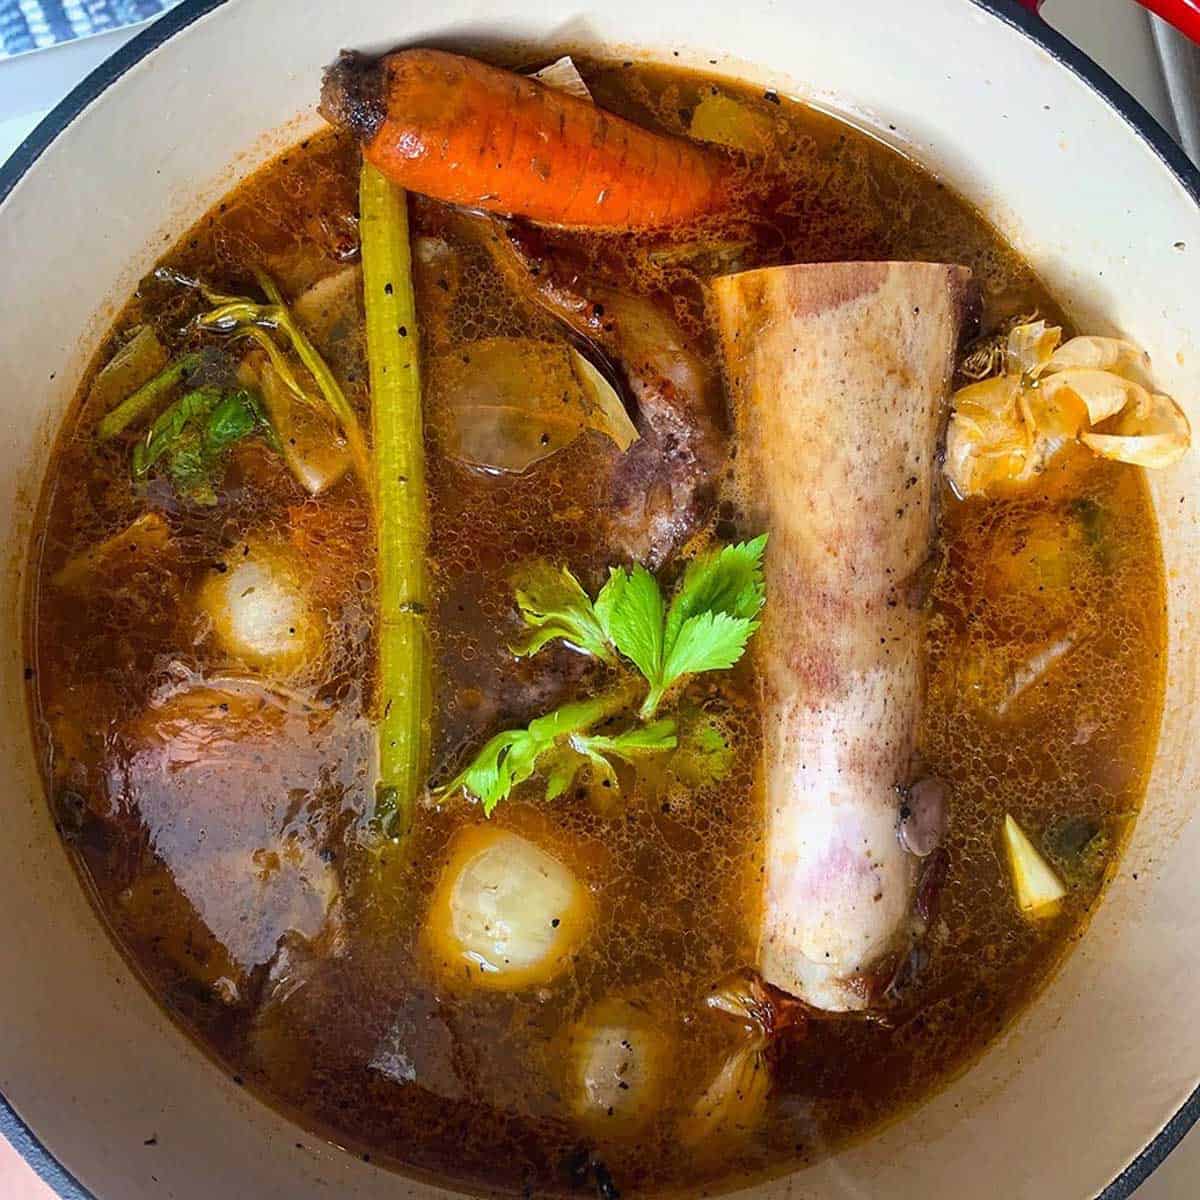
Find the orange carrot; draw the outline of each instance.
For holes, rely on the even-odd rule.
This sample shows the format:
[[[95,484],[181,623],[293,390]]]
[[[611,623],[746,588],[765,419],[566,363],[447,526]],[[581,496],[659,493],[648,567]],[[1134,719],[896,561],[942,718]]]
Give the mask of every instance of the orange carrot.
[[[354,129],[362,140],[364,157],[400,186],[447,202],[564,226],[604,229],[656,228],[682,223],[722,207],[730,200],[731,165],[717,153],[679,138],[653,133],[582,100],[549,88],[529,78],[446,52],[415,49],[393,53],[374,63],[346,54],[326,72],[321,109],[328,119]]]

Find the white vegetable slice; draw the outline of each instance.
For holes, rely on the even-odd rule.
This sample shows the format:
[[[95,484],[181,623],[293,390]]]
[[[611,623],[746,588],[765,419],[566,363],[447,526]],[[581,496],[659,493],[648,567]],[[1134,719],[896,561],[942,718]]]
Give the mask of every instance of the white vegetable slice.
[[[1054,871],[1011,815],[1005,814],[1004,837],[1017,903],[1023,914],[1033,920],[1053,915],[1059,902],[1066,894],[1066,889]]]
[[[293,674],[317,660],[325,636],[324,620],[312,610],[293,551],[254,540],[237,544],[222,565],[207,576],[201,586],[198,599],[201,610],[210,619],[215,637],[226,651],[249,666],[265,671],[278,678]]]
[[[532,77],[547,87],[590,102],[592,98],[590,91],[570,56],[565,56],[533,73]]]
[[[621,1136],[638,1132],[661,1110],[672,1056],[672,1038],[653,1017],[646,1006],[627,999],[610,997],[595,1004],[571,1031],[571,1105],[578,1120],[594,1135]]]
[[[435,966],[449,981],[496,990],[515,990],[549,981],[566,969],[590,930],[593,908],[590,894],[566,865],[527,839],[492,824],[461,829],[452,842],[450,859],[441,876],[429,912],[425,936]]]

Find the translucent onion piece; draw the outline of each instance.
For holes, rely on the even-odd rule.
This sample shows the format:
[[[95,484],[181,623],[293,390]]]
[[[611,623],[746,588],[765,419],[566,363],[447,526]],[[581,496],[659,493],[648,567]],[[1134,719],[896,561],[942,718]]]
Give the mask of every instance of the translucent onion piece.
[[[521,473],[569,444],[588,427],[606,435],[623,451],[637,435],[614,389],[574,349],[561,344],[522,338],[488,338],[473,342],[460,353],[433,360],[432,369],[442,402],[435,416],[452,457],[491,471]]]
[[[570,1032],[571,1104],[575,1116],[592,1136],[624,1136],[638,1132],[661,1110],[671,1074],[673,1039],[652,1016],[647,1006],[622,998],[609,998],[596,1003]]]
[[[591,93],[570,56],[563,57],[533,73],[532,77],[547,87],[592,102]]]
[[[303,579],[302,565],[289,548],[252,541],[237,544],[221,567],[209,573],[201,585],[197,601],[222,648],[248,666],[263,670],[277,678],[287,677],[314,663],[320,654],[326,632],[323,617],[312,609]]]
[[[147,512],[139,516],[124,529],[101,542],[72,556],[51,578],[56,586],[70,589],[81,588],[91,582],[97,572],[102,571],[108,566],[129,563],[148,554],[158,557],[166,550],[170,540],[170,530],[165,519],[156,512]]]
[[[493,824],[462,829],[452,843],[450,859],[436,888],[424,935],[435,966],[451,984],[458,982],[487,989],[512,991],[549,981],[567,968],[590,930],[593,906],[589,892],[564,864],[527,839]]]
[[[693,138],[751,152],[766,150],[773,139],[774,125],[769,115],[753,108],[744,102],[722,93],[710,94],[700,100],[693,112],[688,131]]]
[[[284,458],[293,476],[308,494],[315,496],[328,489],[346,473],[351,464],[348,446],[340,432],[314,407],[297,401],[290,389],[286,387],[271,362],[264,357],[259,368],[258,377],[261,395],[270,420],[279,438]]]
[[[761,1123],[770,1086],[770,1068],[760,1041],[755,1040],[736,1049],[725,1061],[679,1124],[678,1139],[683,1146],[696,1151],[727,1146],[730,1140],[748,1136]]]
[[[1032,920],[1054,915],[1060,902],[1067,893],[1061,881],[1012,816],[1006,813],[1003,833],[1016,901],[1023,914]]]

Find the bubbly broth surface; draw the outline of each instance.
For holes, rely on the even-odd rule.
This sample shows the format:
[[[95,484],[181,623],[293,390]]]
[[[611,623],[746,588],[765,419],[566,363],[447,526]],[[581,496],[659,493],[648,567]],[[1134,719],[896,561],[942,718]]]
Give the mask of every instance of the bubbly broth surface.
[[[426,938],[427,912],[459,832],[483,817],[461,794],[421,805],[406,850],[370,850],[375,561],[370,506],[350,474],[312,499],[262,438],[237,443],[212,504],[184,503],[161,476],[131,479],[128,438],[99,443],[95,431],[109,404],[88,378],[64,431],[45,494],[29,645],[32,703],[54,816],[113,933],[164,1005],[228,1071],[310,1128],[382,1164],[429,1173],[488,1195],[699,1193],[824,1156],[931,1092],[975,1057],[1033,995],[1087,920],[1138,812],[1157,726],[1163,646],[1163,584],[1153,513],[1139,472],[1089,458],[1071,458],[1020,500],[940,502],[938,560],[926,596],[929,698],[921,737],[924,761],[952,786],[945,882],[922,954],[877,1016],[801,1020],[773,1045],[766,1117],[751,1132],[684,1148],[678,1124],[739,1033],[704,1004],[715,982],[754,962],[762,814],[756,681],[750,661],[694,683],[687,700],[720,724],[730,752],[722,781],[694,788],[656,772],[621,771],[619,804],[585,781],[551,802],[532,780],[490,818],[559,858],[590,891],[595,927],[565,973],[514,994],[447,978]],[[488,473],[456,458],[445,419],[459,369],[490,338],[561,339],[545,312],[519,299],[450,209],[415,197],[411,206],[426,396],[434,678],[433,783],[444,782],[491,735],[600,688],[603,668],[562,647],[516,661],[511,569],[537,555],[569,566],[594,594],[612,560],[597,516],[618,449],[591,431],[519,474]],[[597,103],[655,128],[683,134],[706,96],[733,96],[754,114],[778,174],[768,183],[749,170],[747,213],[668,236],[548,234],[548,247],[587,281],[660,301],[711,358],[703,282],[717,272],[794,261],[931,258],[970,265],[982,290],[982,329],[1020,312],[1062,318],[1029,269],[968,205],[898,153],[829,116],[716,79],[629,63],[582,63]],[[309,307],[327,357],[364,420],[368,409],[363,318],[352,284],[358,257],[357,148],[333,132],[296,145],[229,195],[170,250],[162,263],[230,294],[255,293],[254,268],[267,270],[290,303],[331,280]],[[585,1013],[614,997],[653,1024],[666,1082],[652,1119],[633,1135],[579,1122],[572,1065]],[[280,684],[228,649],[198,594],[276,552],[302,565],[304,665]],[[194,290],[152,275],[137,289],[95,361],[99,369],[137,326],[150,326],[171,354],[208,345],[189,320],[207,306]],[[999,830],[1008,811],[1037,839],[1070,887],[1054,918],[1031,924],[1014,905]],[[698,538],[747,536],[735,504],[722,503]],[[112,551],[94,548],[153,513]]]

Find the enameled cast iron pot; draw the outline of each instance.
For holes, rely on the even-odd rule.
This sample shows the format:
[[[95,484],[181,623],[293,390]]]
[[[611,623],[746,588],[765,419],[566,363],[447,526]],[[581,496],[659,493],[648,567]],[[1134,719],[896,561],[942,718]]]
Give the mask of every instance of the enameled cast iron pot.
[[[227,189],[286,143],[320,126],[314,108],[321,67],[342,47],[533,42],[692,64],[755,81],[838,111],[912,154],[973,200],[1019,248],[1088,330],[1123,332],[1151,350],[1160,383],[1200,419],[1200,176],[1132,99],[1013,0],[845,0],[837,5],[806,0],[608,0],[602,5],[563,0],[338,0],[187,0],[84,81],[0,171],[0,491],[4,557],[0,667],[0,1093],[0,1126],[63,1196],[109,1200],[436,1197],[439,1189],[397,1178],[293,1127],[211,1063],[157,1007],[105,936],[54,832],[34,765],[23,683],[24,564],[34,505],[58,423],[115,309],[165,246]],[[1035,1005],[974,1067],[936,1098],[868,1142],[814,1168],[746,1192],[757,1197],[1078,1199],[1128,1196],[1194,1120],[1200,1107],[1200,937],[1200,709],[1196,701],[1200,648],[1200,450],[1183,463],[1152,478],[1169,579],[1169,674],[1158,756],[1144,814],[1120,871],[1085,937]]]

